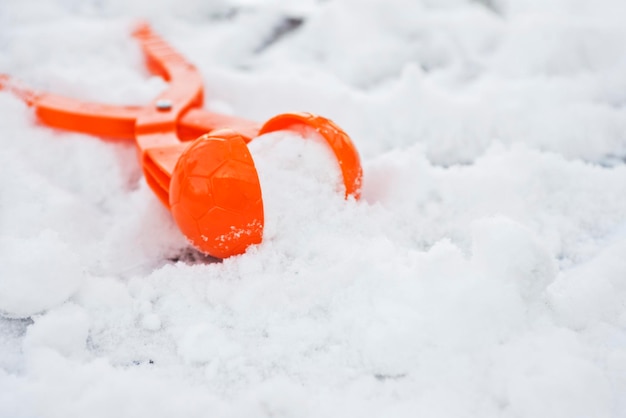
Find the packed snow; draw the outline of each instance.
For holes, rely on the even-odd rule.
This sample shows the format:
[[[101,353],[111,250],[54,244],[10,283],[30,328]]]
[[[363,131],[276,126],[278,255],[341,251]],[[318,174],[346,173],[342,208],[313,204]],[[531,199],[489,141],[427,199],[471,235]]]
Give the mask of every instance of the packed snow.
[[[331,118],[349,133],[361,155],[364,172],[362,200],[344,199],[339,167],[322,141],[280,131],[250,143],[263,190],[266,220],[263,243],[223,262],[195,252],[143,180],[132,143],[104,141],[87,135],[53,130],[38,123],[32,110],[7,91],[0,94],[0,416],[16,418],[122,417],[444,417],[577,418],[626,417],[626,3],[621,0],[86,0],[4,0],[0,2],[0,73],[12,74],[29,86],[81,99],[116,104],[146,104],[165,87],[165,81],[149,75],[130,31],[142,18],[200,69],[206,86],[207,109],[263,121],[284,111],[310,111]]]

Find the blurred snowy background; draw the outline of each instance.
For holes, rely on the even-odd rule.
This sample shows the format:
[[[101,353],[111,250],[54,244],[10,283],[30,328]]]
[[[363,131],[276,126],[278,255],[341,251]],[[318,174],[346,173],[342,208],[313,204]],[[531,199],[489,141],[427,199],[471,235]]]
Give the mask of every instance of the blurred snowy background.
[[[0,417],[478,417],[626,417],[626,3],[622,0],[275,0],[0,0],[0,73],[14,74],[30,86],[77,98],[117,104],[147,104],[166,84],[148,75],[130,31],[137,19],[144,19],[200,69],[206,85],[207,108],[263,121],[285,111],[306,110],[332,118],[350,134],[361,154],[365,173],[362,202],[344,201],[336,189],[339,170],[323,145],[277,133],[250,145],[262,181],[267,220],[264,242],[243,255],[216,264],[192,251],[142,179],[132,144],[111,144],[85,135],[56,131],[38,124],[31,110],[6,91],[0,97]]]

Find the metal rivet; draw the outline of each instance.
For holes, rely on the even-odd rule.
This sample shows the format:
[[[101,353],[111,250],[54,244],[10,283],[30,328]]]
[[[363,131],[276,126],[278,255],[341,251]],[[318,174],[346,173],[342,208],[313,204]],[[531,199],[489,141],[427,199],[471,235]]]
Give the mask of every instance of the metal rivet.
[[[171,101],[167,99],[159,99],[161,100],[157,100],[155,104],[156,108],[160,111],[167,111],[171,109],[173,105]]]

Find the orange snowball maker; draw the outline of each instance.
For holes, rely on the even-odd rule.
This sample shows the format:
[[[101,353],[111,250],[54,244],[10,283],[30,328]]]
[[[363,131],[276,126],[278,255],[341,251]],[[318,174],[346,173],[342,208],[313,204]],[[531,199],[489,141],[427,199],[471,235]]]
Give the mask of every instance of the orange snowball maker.
[[[358,154],[348,135],[328,119],[307,113],[287,113],[273,117],[263,125],[236,117],[203,111],[203,89],[201,76],[196,68],[151,30],[148,25],[142,24],[134,31],[134,36],[141,44],[149,70],[169,82],[168,88],[147,107],[115,106],[83,102],[51,94],[31,91],[12,82],[9,77],[0,75],[0,87],[12,91],[34,108],[39,119],[48,126],[117,139],[134,139],[139,151],[140,159],[147,182],[162,203],[169,208],[176,223],[194,247],[204,253],[221,258],[243,253],[250,245],[260,243],[262,239],[264,216],[261,188],[254,163],[246,144],[259,135],[281,130],[290,130],[303,133],[312,128],[324,138],[334,153],[342,172],[346,198],[352,196],[359,199],[362,171]]]

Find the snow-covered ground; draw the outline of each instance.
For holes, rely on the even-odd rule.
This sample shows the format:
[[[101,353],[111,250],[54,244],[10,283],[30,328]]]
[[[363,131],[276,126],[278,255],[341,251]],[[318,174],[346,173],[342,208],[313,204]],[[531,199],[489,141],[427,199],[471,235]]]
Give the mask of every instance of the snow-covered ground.
[[[200,68],[206,85],[208,108],[263,121],[284,111],[305,110],[331,117],[350,134],[361,154],[365,174],[362,201],[343,201],[336,164],[323,144],[279,132],[250,144],[262,184],[267,219],[264,242],[243,255],[217,263],[192,251],[142,179],[132,144],[107,143],[86,135],[55,131],[37,123],[31,110],[10,94],[0,91],[0,417],[475,417],[626,418],[626,3],[622,0],[257,0],[1,0],[0,5],[0,73],[10,73],[34,87],[82,99],[119,104],[145,104],[164,87],[163,80],[147,76],[139,49],[128,33],[141,17]]]

